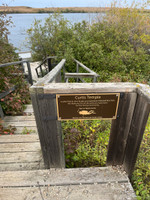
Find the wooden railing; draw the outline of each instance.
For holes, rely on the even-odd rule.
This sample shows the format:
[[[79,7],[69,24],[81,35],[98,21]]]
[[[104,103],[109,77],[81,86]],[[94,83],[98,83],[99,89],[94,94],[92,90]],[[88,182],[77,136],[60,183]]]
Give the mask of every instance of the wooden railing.
[[[93,82],[97,82],[97,77],[99,77],[99,75],[92,70],[90,69],[80,62],[78,60],[74,59],[74,60],[76,63],[76,73],[66,73],[65,76],[66,80],[68,78],[74,78],[72,77],[76,78],[75,77],[77,78],[77,82],[79,82],[79,78],[83,83],[87,82],[82,79],[83,78],[93,78]],[[79,73],[79,67],[80,67],[86,71],[90,73]]]
[[[107,157],[107,165],[122,165],[130,177],[132,174],[143,135],[147,120],[149,115],[150,109],[150,87],[147,85],[138,84],[134,83],[60,83],[60,78],[58,79],[56,78],[60,76],[60,72],[63,67],[65,63],[64,58],[55,68],[38,83],[30,88],[31,97],[35,115],[43,155],[45,166],[46,168],[59,167],[65,167],[64,151],[63,144],[61,127],[61,123],[58,119],[57,113],[56,95],[65,94],[77,95],[78,94],[89,94],[120,93],[120,98],[118,106],[117,117],[116,119],[112,119],[112,123],[109,141]],[[65,112],[72,112],[69,110]]]
[[[31,72],[30,61],[24,60],[21,61],[13,62],[2,64],[1,63],[0,68],[5,67],[16,65],[22,65],[23,68],[23,64],[26,63],[27,64],[28,74],[28,80],[31,85],[33,85],[32,74]]]
[[[52,70],[55,65],[56,67],[56,63],[52,63],[52,59],[56,59],[58,57],[54,56],[49,56],[51,57],[48,57],[41,62],[39,66],[35,68],[36,73],[38,78],[43,77]]]
[[[32,86],[33,84],[32,75],[30,66],[30,62],[28,61],[16,61],[18,62],[14,62],[2,64],[1,63],[0,68],[2,68],[15,65],[21,65],[22,67],[22,71],[24,70],[23,68],[23,64],[25,63],[27,64],[28,74],[28,81]],[[16,89],[16,86],[13,87],[6,91],[2,93],[0,93],[0,99],[4,98],[6,96],[12,92]],[[0,104],[0,116],[3,120],[4,116],[4,113]],[[13,74],[11,75],[18,75],[15,73]]]

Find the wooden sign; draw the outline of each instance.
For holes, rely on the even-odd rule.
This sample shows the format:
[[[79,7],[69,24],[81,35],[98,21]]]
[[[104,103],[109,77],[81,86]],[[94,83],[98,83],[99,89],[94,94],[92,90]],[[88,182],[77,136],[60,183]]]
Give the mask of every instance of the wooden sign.
[[[117,112],[120,95],[120,93],[100,93],[98,94],[57,94],[56,97],[57,108],[58,120],[83,120],[102,119],[116,119]]]

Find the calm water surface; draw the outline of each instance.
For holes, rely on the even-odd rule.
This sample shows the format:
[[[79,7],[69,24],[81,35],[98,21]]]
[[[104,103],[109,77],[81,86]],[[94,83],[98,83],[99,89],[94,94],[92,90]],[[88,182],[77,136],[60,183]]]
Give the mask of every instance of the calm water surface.
[[[34,22],[34,19],[41,20],[43,24],[45,19],[46,18],[51,14],[44,14],[46,13],[40,14],[36,13],[34,14],[9,14],[7,15],[12,17],[12,21],[14,25],[13,27],[9,27],[10,35],[8,36],[9,40],[9,42],[13,44],[18,50],[17,51],[22,52],[31,50],[29,48],[25,46],[27,43],[27,38],[28,36],[26,32],[31,26]],[[99,14],[95,13],[64,13],[63,16],[72,23],[80,22],[83,20],[87,20],[85,21],[91,22],[96,19],[97,16],[99,15],[103,16],[105,14],[103,13]]]

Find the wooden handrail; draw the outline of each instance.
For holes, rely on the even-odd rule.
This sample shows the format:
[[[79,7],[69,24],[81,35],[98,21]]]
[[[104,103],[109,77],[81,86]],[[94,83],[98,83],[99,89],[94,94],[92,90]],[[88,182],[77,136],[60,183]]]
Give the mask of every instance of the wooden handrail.
[[[11,66],[12,65],[16,65],[29,62],[28,60],[23,60],[21,61],[12,62],[8,63],[0,64],[0,68],[3,67]]]
[[[25,63],[27,64],[28,73],[29,77],[29,82],[32,86],[33,85],[32,74],[31,72],[30,61],[26,60],[21,60],[23,61],[18,61],[14,62],[6,63],[0,65],[0,68],[5,67],[12,66],[13,65],[17,65]]]
[[[51,59],[55,59],[58,57],[56,56],[50,56],[46,58],[39,64],[39,66],[35,68],[35,69],[38,79],[40,76],[38,72],[39,67],[40,69],[40,71],[42,75],[43,78],[44,76],[44,74],[42,69],[43,63],[44,65],[47,60],[48,64],[48,71],[49,73],[52,69]]]
[[[101,76],[95,72],[87,67],[82,63],[75,59],[73,60],[84,69],[89,72],[93,74],[95,74],[96,78],[97,77]]]
[[[35,84],[34,85],[33,87],[40,86],[42,86],[43,85],[51,82],[54,81],[57,76],[61,71],[61,70],[63,67],[66,61],[65,59],[62,59],[58,65],[54,68],[46,75],[40,80]]]

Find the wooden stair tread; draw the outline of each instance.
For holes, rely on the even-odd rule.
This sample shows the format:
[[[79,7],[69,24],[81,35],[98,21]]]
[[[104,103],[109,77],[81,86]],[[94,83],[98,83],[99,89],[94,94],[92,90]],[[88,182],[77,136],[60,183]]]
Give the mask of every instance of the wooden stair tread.
[[[0,171],[7,171],[26,170],[32,170],[43,169],[44,167],[43,161],[40,144],[39,139],[37,134],[32,134],[34,135],[6,135],[0,136]]]
[[[64,199],[77,200],[81,199],[87,200],[114,199],[113,197],[117,197],[115,199],[124,199],[126,196],[129,199],[134,199],[135,196],[133,190],[125,173],[122,172],[115,168],[109,167],[103,168],[87,168],[65,169],[36,170],[31,171],[1,172],[0,177],[0,196],[10,200],[13,194],[14,200],[33,199],[41,199],[41,195],[46,199],[56,199],[60,200]]]
[[[5,116],[4,119],[5,122],[14,122],[27,121],[35,121],[35,117],[33,115],[31,116]]]
[[[26,142],[24,143],[29,142],[27,143],[38,142],[39,140],[39,138],[37,134],[31,134],[33,135],[28,134],[30,135],[6,135],[8,136],[4,135],[0,136],[0,144],[3,143],[22,143]]]

